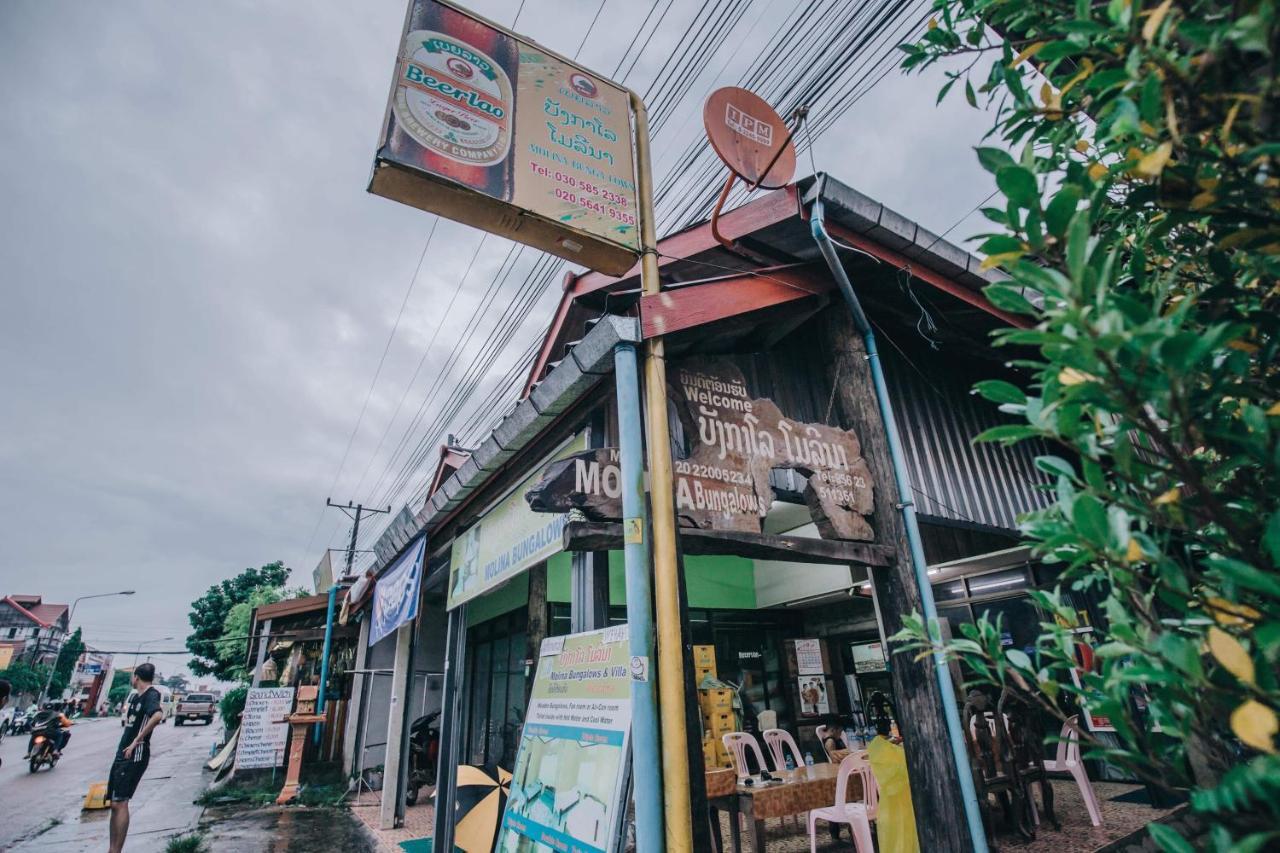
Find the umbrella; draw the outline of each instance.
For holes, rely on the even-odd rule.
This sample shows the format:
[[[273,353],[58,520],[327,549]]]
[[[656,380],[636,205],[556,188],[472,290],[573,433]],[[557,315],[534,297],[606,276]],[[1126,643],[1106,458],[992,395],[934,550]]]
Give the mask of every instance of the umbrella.
[[[466,853],[488,853],[493,849],[508,796],[512,774],[497,765],[476,766],[460,764],[457,769],[455,817],[455,846]]]

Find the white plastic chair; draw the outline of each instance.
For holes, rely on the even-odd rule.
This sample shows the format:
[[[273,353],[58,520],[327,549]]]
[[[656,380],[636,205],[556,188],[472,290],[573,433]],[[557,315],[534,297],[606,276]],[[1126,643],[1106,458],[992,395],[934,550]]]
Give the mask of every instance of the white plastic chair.
[[[811,810],[808,814],[808,829],[811,853],[816,853],[816,821],[821,819],[831,823],[842,823],[850,826],[857,853],[874,853],[870,824],[878,802],[878,789],[869,766],[859,764],[855,756],[851,754],[841,761],[838,772],[835,799],[833,806]],[[857,773],[862,781],[864,802],[846,802],[848,778]]]
[[[738,779],[743,779],[751,775],[747,770],[746,751],[748,747],[753,751],[758,765],[761,770],[766,770],[767,766],[758,743],[752,734],[741,732],[730,732],[722,735],[722,741],[726,749],[730,753]]]
[[[795,767],[802,767],[805,763],[802,755],[796,742],[790,733],[782,729],[773,728],[763,731],[763,738],[772,758],[775,772],[784,772],[786,768],[785,753],[784,748],[791,751]]]
[[[1075,726],[1078,718],[1073,715],[1063,727],[1054,760],[1044,760],[1045,771],[1054,772],[1068,772],[1075,779],[1093,826],[1102,826],[1102,819],[1097,798],[1080,758],[1079,735]]]

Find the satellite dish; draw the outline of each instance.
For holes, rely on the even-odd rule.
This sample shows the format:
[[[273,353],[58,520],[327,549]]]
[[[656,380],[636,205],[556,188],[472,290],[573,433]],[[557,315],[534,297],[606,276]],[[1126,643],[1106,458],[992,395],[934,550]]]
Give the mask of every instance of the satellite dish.
[[[703,116],[705,129],[712,148],[733,174],[747,182],[752,189],[759,188],[776,189],[789,184],[795,174],[796,154],[790,132],[783,120],[769,104],[753,92],[739,87],[724,87],[713,92],[704,104]]]

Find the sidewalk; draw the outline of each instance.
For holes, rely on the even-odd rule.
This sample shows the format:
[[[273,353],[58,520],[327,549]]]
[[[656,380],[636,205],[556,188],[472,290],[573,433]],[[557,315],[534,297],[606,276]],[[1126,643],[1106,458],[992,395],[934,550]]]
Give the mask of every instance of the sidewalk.
[[[405,853],[399,842],[428,838],[432,836],[434,821],[434,801],[430,799],[433,793],[433,788],[422,788],[417,805],[406,807],[405,824],[399,829],[383,830],[378,828],[381,792],[364,791],[351,804],[351,811],[378,841],[378,853]]]

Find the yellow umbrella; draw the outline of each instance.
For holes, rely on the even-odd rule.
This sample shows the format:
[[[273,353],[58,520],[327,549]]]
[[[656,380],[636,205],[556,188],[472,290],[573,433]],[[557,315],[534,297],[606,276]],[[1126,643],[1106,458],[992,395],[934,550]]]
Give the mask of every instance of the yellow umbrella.
[[[460,764],[457,769],[455,808],[455,846],[466,853],[491,853],[495,844],[501,819],[504,812],[512,776],[510,772],[495,765],[480,767]]]

